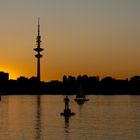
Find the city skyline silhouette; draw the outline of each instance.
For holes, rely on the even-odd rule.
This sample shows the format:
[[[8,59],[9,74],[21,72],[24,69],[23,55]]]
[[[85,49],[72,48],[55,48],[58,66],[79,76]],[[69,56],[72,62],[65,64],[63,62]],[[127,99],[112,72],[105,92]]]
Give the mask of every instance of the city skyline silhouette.
[[[132,1],[125,0],[123,1],[115,1],[107,0],[93,1],[89,0],[85,1],[81,0],[66,2],[62,0],[56,2],[52,1],[24,1],[20,2],[17,0],[12,1],[5,1],[0,3],[1,15],[1,21],[0,56],[1,56],[0,63],[0,71],[8,72],[10,79],[16,79],[21,76],[29,77],[36,76],[36,61],[33,56],[36,53],[32,51],[36,46],[36,30],[37,26],[36,22],[38,15],[41,19],[41,25],[42,47],[45,49],[42,53],[43,57],[41,60],[41,79],[47,82],[53,80],[61,80],[64,75],[69,75],[76,76],[85,74],[90,76],[94,75],[102,78],[108,76],[114,77],[117,79],[129,79],[135,75],[140,75],[140,67],[139,63],[140,57],[140,40],[139,42],[140,32],[139,28],[140,22],[139,14],[140,12],[140,2],[136,0]]]

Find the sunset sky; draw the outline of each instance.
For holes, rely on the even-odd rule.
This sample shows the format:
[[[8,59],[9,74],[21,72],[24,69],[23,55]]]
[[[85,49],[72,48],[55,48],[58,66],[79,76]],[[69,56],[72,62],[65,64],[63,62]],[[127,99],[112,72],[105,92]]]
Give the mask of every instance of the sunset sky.
[[[44,55],[41,61],[41,79],[45,81],[55,80],[53,79],[61,80],[64,75],[72,75],[74,76],[86,74],[90,76],[95,76],[99,75],[101,78],[105,76],[111,76],[118,79],[122,79],[136,75],[140,75],[140,0],[0,0],[0,71],[8,72],[11,79],[15,79],[20,76],[24,76],[29,78],[32,76],[36,76],[36,60],[33,54],[37,54],[33,50],[36,46],[37,24],[38,17],[40,17],[41,31],[42,42],[41,46],[45,49],[42,54]]]

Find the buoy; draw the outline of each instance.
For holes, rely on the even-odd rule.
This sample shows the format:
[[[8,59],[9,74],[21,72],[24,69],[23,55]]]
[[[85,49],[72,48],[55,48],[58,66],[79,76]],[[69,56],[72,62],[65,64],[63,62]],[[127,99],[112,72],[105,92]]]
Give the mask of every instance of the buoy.
[[[75,115],[75,113],[70,111],[72,110],[70,109],[64,109],[64,112],[60,113],[60,115],[67,116],[71,116]]]

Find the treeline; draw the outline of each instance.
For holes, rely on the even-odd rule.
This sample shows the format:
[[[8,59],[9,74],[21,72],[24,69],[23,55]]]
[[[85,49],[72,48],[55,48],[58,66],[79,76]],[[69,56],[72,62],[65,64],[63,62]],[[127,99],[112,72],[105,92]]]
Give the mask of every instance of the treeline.
[[[77,93],[81,85],[83,90],[83,92],[86,94],[101,95],[114,95],[118,94],[122,95],[126,94],[135,95],[139,95],[140,93],[140,76],[135,76],[129,79],[119,80],[108,76],[100,80],[98,76],[89,76],[85,75],[81,76],[81,75],[77,77],[71,76],[63,76],[63,80],[61,81],[56,80],[48,82],[39,82],[36,77],[27,78],[22,76],[20,77],[16,80],[4,80],[6,81],[0,80],[0,90],[1,94],[6,94],[4,95],[11,94],[56,94],[60,94],[73,95]]]

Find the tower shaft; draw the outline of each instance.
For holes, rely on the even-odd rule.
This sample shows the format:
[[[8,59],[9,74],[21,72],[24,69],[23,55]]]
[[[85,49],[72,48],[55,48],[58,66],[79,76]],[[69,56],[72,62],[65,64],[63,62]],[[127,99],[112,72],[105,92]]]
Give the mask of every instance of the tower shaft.
[[[40,27],[39,18],[38,21],[38,33],[36,41],[37,43],[37,47],[33,50],[37,52],[38,53],[34,56],[37,58],[37,78],[40,82],[41,79],[40,76],[41,78],[40,73],[40,58],[44,55],[41,55],[41,51],[45,50],[39,46],[41,46],[41,40],[40,31]]]
[[[40,58],[37,58],[37,77],[40,82]]]

